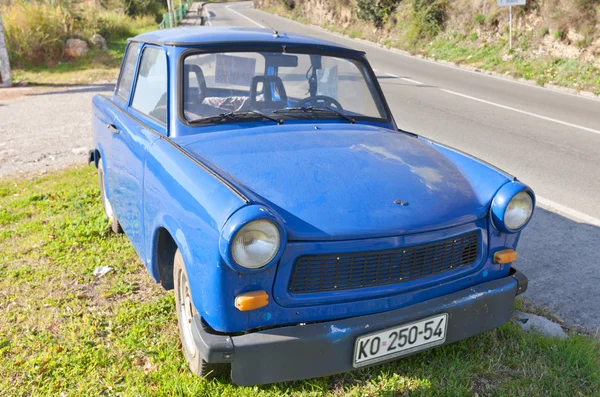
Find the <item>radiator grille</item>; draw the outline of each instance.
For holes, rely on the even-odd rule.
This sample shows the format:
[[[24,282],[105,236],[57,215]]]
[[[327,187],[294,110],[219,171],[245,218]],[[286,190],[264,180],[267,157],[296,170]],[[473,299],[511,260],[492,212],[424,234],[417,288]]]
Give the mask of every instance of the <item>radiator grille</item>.
[[[401,283],[442,273],[474,264],[478,256],[479,240],[477,233],[471,233],[466,235],[428,244],[400,248],[392,250],[344,254],[332,254],[300,257],[296,261],[289,288],[291,293],[299,294],[354,289]]]

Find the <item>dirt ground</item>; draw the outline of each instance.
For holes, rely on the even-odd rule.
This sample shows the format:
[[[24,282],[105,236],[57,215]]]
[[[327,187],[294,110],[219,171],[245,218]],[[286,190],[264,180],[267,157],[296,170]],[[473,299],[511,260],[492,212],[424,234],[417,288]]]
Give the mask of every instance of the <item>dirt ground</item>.
[[[63,168],[71,164],[86,161],[88,152],[92,145],[92,97],[97,94],[107,94],[113,90],[114,84],[92,84],[61,87],[20,87],[0,89],[0,178],[16,174],[44,173],[48,171]]]

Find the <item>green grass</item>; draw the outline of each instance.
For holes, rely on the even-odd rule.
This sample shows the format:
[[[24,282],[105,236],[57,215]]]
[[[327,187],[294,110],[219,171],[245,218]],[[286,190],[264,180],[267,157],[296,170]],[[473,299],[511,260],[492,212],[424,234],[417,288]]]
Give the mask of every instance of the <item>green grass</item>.
[[[207,381],[196,377],[189,372],[180,351],[172,293],[164,291],[152,281],[126,238],[111,234],[102,213],[94,168],[81,166],[39,177],[0,180],[0,394],[4,396],[43,395],[53,396],[108,395],[138,396],[142,395],[251,396],[297,395],[302,396],[424,396],[437,395],[460,396],[598,396],[600,388],[600,340],[574,334],[563,341],[524,333],[515,324],[506,324],[498,329],[453,345],[438,348],[386,365],[326,378],[257,387],[238,387],[224,379]],[[116,270],[96,279],[91,273],[99,265],[110,265]]]

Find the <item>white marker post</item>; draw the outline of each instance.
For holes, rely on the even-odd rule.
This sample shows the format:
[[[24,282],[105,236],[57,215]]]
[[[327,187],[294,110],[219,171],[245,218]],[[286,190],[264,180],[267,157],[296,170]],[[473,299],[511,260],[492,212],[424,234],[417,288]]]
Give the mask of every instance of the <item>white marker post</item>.
[[[9,87],[12,85],[10,65],[5,41],[3,27],[2,18],[0,15],[0,87]]]
[[[497,5],[501,7],[505,6],[509,7],[510,29],[509,49],[512,50],[513,47],[512,42],[513,37],[512,10],[512,6],[515,5],[526,5],[526,0],[497,0]]]

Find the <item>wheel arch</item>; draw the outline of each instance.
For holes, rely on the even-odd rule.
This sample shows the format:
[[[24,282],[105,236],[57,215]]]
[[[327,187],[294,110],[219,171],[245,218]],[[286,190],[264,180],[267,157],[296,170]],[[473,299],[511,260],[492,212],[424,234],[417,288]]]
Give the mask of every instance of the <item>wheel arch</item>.
[[[189,263],[189,251],[186,239],[181,230],[172,222],[165,222],[155,228],[153,235],[153,239],[151,255],[151,266],[149,266],[152,276],[164,289],[169,290],[173,289],[173,267],[175,254],[178,248],[184,260],[184,263]]]
[[[103,158],[104,158],[102,146],[99,146],[91,150],[92,154],[93,152],[93,162],[95,167],[98,168],[99,160]],[[103,160],[104,166],[105,168],[106,166],[106,164]],[[106,171],[106,170],[107,169],[103,170]]]
[[[99,161],[101,158],[102,157],[100,152],[98,149],[94,149],[92,152],[92,157],[90,163],[93,162],[95,167],[98,168],[98,165]]]
[[[155,266],[156,270],[153,272],[158,276],[158,280],[163,288],[166,290],[170,290],[174,288],[173,275],[174,256],[178,248],[175,241],[168,230],[163,227],[159,227],[156,232],[156,248],[153,250],[155,258]]]

